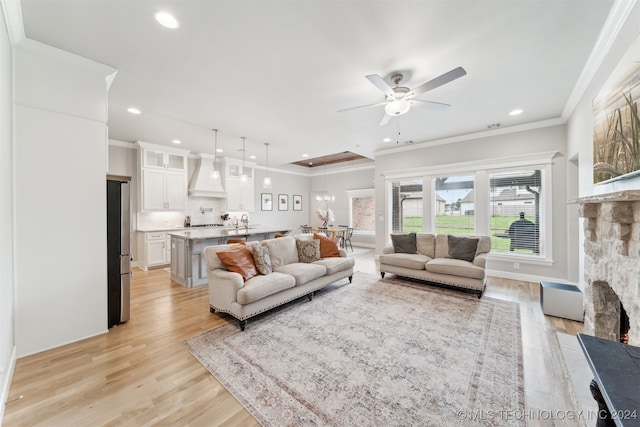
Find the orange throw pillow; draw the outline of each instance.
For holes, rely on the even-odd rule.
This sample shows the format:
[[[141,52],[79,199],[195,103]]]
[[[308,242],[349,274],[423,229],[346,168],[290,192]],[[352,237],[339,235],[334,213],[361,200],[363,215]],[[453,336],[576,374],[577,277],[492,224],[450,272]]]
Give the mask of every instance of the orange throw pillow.
[[[321,258],[336,257],[340,257],[339,249],[337,245],[339,238],[331,238],[314,233],[313,238],[320,241],[320,254]]]
[[[239,245],[238,247],[231,250],[217,252],[217,255],[229,271],[239,273],[243,278],[245,282],[251,278],[258,275],[258,273],[251,252],[243,245]]]

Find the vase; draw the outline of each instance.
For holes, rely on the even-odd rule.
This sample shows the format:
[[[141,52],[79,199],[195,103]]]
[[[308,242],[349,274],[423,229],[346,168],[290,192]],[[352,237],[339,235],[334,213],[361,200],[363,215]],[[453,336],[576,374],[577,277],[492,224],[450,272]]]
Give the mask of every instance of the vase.
[[[322,225],[323,228],[327,228],[328,226],[328,221],[324,221]]]

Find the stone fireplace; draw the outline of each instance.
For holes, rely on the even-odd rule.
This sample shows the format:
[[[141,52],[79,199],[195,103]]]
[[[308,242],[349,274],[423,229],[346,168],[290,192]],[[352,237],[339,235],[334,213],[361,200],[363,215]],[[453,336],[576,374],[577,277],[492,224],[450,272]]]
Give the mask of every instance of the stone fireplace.
[[[585,309],[584,333],[617,342],[620,338],[621,319],[626,319],[621,313],[626,312],[629,324],[629,344],[640,347],[640,190],[631,190],[608,194],[582,198],[577,201],[580,205],[580,216],[584,218],[584,233]]]

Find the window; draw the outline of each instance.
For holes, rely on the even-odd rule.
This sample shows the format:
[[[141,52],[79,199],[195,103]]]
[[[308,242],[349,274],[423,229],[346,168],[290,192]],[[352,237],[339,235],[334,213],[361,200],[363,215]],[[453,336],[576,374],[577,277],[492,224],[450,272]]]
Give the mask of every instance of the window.
[[[422,232],[423,228],[423,192],[422,179],[414,179],[401,181],[391,183],[391,228],[392,232]]]
[[[438,177],[434,179],[435,197],[433,204],[435,213],[434,218],[435,232],[438,233],[456,235],[463,235],[474,234],[475,230],[474,222],[475,208],[475,204],[474,185],[475,179],[474,175],[465,175],[461,176],[452,176]]]
[[[491,236],[492,243],[491,258],[509,260],[541,265],[553,265],[552,226],[552,161],[557,152],[546,152],[501,158],[430,166],[408,170],[402,169],[383,172],[386,184],[386,222],[388,232],[425,231],[435,233],[458,235],[478,234]],[[513,223],[519,222],[521,211],[524,217],[522,221],[511,227]]]
[[[543,170],[533,169],[501,170],[493,171],[489,174],[490,182],[490,233],[492,241],[492,251],[502,253],[520,253],[538,256],[544,255],[544,233],[540,232],[544,230],[544,199]]]
[[[361,234],[375,234],[375,189],[365,189],[363,190],[348,190],[350,217],[350,226],[354,228],[354,232]]]

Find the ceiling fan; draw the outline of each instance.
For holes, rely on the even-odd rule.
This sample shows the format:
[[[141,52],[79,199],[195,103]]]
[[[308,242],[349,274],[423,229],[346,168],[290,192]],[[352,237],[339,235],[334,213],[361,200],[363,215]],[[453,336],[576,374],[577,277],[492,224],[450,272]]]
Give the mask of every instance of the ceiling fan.
[[[385,114],[379,124],[381,126],[385,126],[392,117],[402,115],[409,111],[412,105],[427,109],[438,110],[445,110],[451,106],[447,104],[415,99],[415,97],[466,75],[466,71],[460,66],[433,79],[413,89],[403,86],[399,86],[403,79],[403,75],[400,73],[392,74],[391,81],[396,85],[392,88],[383,78],[376,74],[373,74],[365,76],[371,83],[384,93],[386,99],[382,102],[338,110],[340,112],[361,108],[385,105]]]

